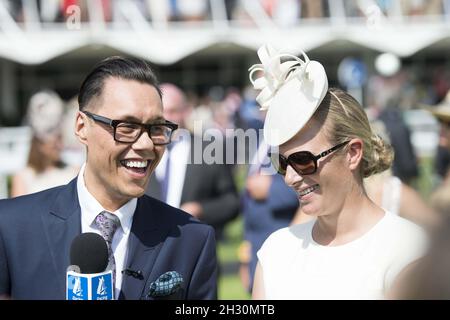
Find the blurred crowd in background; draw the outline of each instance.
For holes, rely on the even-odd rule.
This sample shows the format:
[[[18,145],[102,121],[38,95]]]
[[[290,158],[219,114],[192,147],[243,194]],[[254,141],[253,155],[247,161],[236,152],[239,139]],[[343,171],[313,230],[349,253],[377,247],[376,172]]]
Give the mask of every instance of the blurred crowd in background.
[[[202,21],[210,19],[217,1],[203,0],[130,0],[136,5],[148,20],[159,19],[170,21]],[[391,0],[373,1],[347,0],[342,3],[343,13],[348,17],[362,17],[366,15],[364,11],[367,4],[376,4],[383,15],[392,15],[400,12],[405,16],[439,16],[443,14],[448,15],[450,9],[448,1],[434,0]],[[299,19],[309,19],[329,17],[335,3],[341,1],[317,0],[259,0],[265,13],[270,17],[286,26],[296,24]],[[70,6],[76,5],[83,9],[81,13],[82,21],[89,21],[88,9],[90,1],[84,0],[37,0],[36,4],[41,22],[65,21]],[[252,6],[251,1],[241,0],[225,0],[218,5],[225,7],[226,19],[239,21],[243,24],[251,24],[252,21],[243,7],[247,5]],[[116,18],[116,8],[126,1],[114,0],[101,0],[99,4],[102,11],[104,21],[111,21]],[[16,21],[23,21],[25,13],[22,1],[6,0],[8,10]]]

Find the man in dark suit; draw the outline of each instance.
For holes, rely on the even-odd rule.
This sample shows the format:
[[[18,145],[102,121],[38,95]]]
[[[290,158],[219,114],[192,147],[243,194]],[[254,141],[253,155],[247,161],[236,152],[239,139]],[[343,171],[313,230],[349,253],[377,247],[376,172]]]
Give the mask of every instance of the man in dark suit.
[[[67,185],[26,196],[0,201],[0,296],[16,299],[65,299],[65,272],[70,263],[69,252],[73,239],[82,232],[102,232],[98,220],[99,213],[104,213],[119,226],[108,246],[112,251],[110,261],[115,270],[115,297],[119,299],[147,299],[150,285],[161,275],[169,271],[176,271],[183,277],[183,283],[176,297],[184,299],[215,299],[217,290],[217,267],[214,230],[186,213],[157,200],[144,195],[151,175],[158,164],[177,126],[163,119],[161,93],[154,75],[149,66],[141,60],[112,57],[100,62],[86,78],[81,86],[78,99],[80,111],[77,115],[75,133],[87,149],[87,159],[77,178]],[[134,278],[132,273],[121,273],[125,269],[140,271]]]
[[[169,120],[179,124],[180,128],[175,134],[170,150],[163,157],[160,165],[155,171],[156,179],[151,180],[148,187],[147,194],[185,211],[215,228],[217,239],[221,237],[224,225],[237,216],[239,211],[239,198],[234,183],[230,166],[223,163],[224,159],[218,155],[212,159],[204,159],[208,154],[204,152],[207,143],[202,140],[200,136],[193,135],[186,128],[186,121],[190,112],[184,93],[175,85],[166,83],[161,85],[164,117]],[[217,143],[218,148],[223,148],[222,141],[214,141],[210,143]]]

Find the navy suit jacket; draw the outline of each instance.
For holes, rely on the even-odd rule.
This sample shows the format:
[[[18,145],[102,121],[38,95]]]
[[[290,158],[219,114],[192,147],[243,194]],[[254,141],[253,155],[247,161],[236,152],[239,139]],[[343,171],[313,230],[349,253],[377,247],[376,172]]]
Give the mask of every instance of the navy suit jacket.
[[[81,233],[81,210],[79,204],[75,178],[67,185],[54,188],[30,195],[0,201],[0,295],[7,295],[13,299],[65,299],[65,278],[66,270],[70,263],[70,249],[73,239]],[[184,282],[179,299],[217,299],[217,263],[214,231],[211,227],[201,223],[190,215],[155,199],[144,195],[138,199],[128,242],[128,256],[125,267],[135,270],[141,270],[144,276],[140,279],[124,274],[119,299],[146,299],[151,282],[167,271],[177,271],[182,275]]]

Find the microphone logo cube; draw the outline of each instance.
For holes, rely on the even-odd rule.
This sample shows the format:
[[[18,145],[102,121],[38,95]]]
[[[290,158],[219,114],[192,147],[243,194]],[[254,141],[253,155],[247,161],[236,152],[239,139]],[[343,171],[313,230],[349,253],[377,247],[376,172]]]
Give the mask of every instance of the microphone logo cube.
[[[66,300],[113,300],[114,298],[113,278],[112,271],[110,270],[101,273],[89,274],[84,274],[71,271],[67,271],[66,284]]]

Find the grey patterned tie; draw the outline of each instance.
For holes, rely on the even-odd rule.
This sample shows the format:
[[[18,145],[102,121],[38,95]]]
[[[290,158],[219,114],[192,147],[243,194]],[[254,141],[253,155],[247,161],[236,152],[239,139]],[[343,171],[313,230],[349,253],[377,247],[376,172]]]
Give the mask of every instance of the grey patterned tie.
[[[96,217],[95,222],[101,233],[108,245],[109,262],[108,265],[109,269],[113,271],[113,280],[115,285],[115,274],[116,270],[115,261],[114,255],[112,249],[112,240],[115,232],[120,225],[120,221],[117,216],[106,211],[103,211]]]

